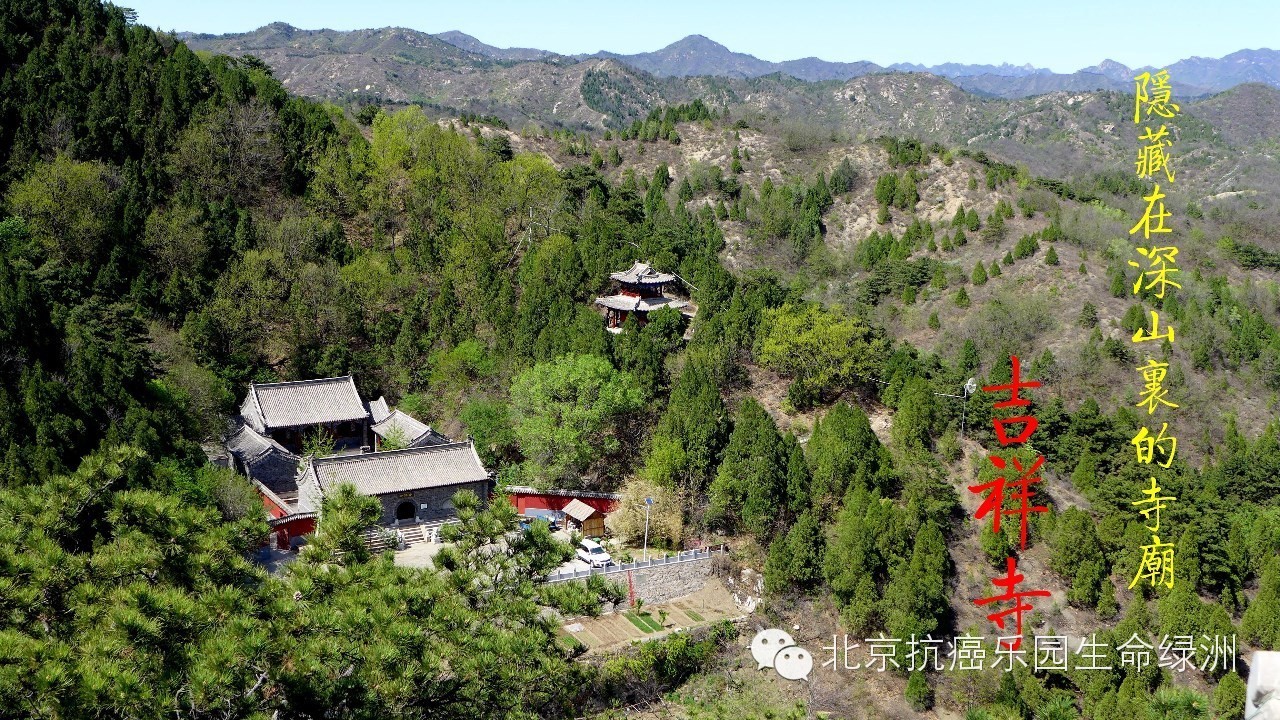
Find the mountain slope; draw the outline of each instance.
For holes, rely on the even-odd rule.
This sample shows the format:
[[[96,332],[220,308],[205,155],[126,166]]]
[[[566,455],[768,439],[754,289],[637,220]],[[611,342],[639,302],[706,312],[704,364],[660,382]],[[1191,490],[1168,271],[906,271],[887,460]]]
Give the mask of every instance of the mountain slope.
[[[468,34],[455,30],[436,34],[434,37],[461,49],[483,56],[500,60],[532,61],[536,60],[553,59],[563,57],[556,53],[544,50],[529,48],[500,48],[487,44]]]

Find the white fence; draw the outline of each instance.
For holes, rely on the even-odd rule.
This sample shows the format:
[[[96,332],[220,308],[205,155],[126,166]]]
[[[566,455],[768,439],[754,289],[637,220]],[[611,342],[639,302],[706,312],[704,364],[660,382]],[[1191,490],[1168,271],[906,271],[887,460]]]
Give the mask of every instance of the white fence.
[[[727,546],[723,544],[717,546],[679,552],[675,554],[665,553],[660,557],[652,553],[648,559],[619,564],[615,563],[604,567],[594,567],[582,570],[559,571],[547,576],[543,581],[549,583],[587,578],[593,575],[607,575],[634,570],[710,559],[713,555],[727,553]]]

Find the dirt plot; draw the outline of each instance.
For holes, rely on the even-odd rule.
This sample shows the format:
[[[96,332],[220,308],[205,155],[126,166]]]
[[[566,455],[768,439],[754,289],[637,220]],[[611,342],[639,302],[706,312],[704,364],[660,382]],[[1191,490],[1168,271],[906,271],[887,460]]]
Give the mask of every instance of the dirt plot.
[[[640,610],[655,622],[661,621],[660,611],[666,611],[664,630],[645,632],[623,612],[636,612],[631,608],[593,618],[575,618],[562,627],[563,633],[580,641],[589,648],[588,653],[611,649],[636,640],[654,639],[679,629],[686,629],[738,616],[742,614],[728,591],[719,580],[712,578],[700,590],[680,598],[660,604],[645,604]]]

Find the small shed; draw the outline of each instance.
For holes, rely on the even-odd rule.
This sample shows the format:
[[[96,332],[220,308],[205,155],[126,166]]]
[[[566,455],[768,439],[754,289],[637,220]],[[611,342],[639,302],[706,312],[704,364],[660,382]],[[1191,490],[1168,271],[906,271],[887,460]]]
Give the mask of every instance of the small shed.
[[[587,537],[603,537],[605,530],[605,520],[604,515],[594,508],[578,499],[574,499],[563,508],[563,512],[579,527],[583,535]]]

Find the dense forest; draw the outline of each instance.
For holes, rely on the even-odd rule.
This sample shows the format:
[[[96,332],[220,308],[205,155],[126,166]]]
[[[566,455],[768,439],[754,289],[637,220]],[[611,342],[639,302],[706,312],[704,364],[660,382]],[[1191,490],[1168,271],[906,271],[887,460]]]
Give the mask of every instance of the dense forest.
[[[980,394],[968,403],[968,435],[959,437],[961,405],[938,400],[976,374],[984,385],[1009,381],[1008,355],[1024,351],[1012,334],[958,341],[947,355],[923,351],[891,332],[882,309],[957,286],[956,305],[1018,263],[1058,264],[1057,249],[1077,242],[1066,209],[1103,197],[1133,200],[1133,187],[1020,178],[1014,165],[891,137],[872,144],[892,169],[874,178],[845,160],[810,176],[752,186],[738,179],[750,155],[735,148],[731,166],[675,178],[665,163],[646,173],[625,167],[611,136],[559,166],[543,154],[516,151],[501,124],[462,117],[441,123],[417,107],[356,112],[289,95],[260,60],[196,54],[173,37],[136,24],[130,11],[93,0],[0,2],[0,453],[0,717],[571,717],[680,685],[736,641],[732,628],[672,636],[605,663],[583,663],[543,609],[589,615],[622,595],[611,583],[537,585],[573,551],[538,529],[514,535],[514,510],[459,500],[460,523],[433,570],[408,570],[365,551],[358,532],[377,520],[376,506],[352,492],[327,498],[318,533],[289,572],[272,576],[249,560],[267,532],[258,501],[243,477],[208,465],[202,446],[217,442],[248,382],[353,374],[363,396],[386,395],[415,414],[471,434],[504,483],[611,490],[642,486],[677,512],[654,540],[676,546],[688,534],[739,538],[763,567],[771,612],[782,615],[829,597],[849,633],[945,636],[959,631],[950,593],[960,571],[947,547],[969,529],[952,476],[972,444],[992,446],[992,400]],[[1143,526],[1129,505],[1147,479],[1129,444],[1141,420],[1131,406],[1046,392],[1034,397],[1045,464],[1089,501],[1035,518],[1030,531],[1074,607],[1098,613],[1117,643],[1133,634],[1239,634],[1242,645],[1280,650],[1280,427],[1250,437],[1228,421],[1223,442],[1180,457],[1164,477],[1183,579],[1175,588],[1117,593],[1140,560]],[[1097,673],[993,674],[955,697],[977,717],[1071,718],[1198,717],[1188,707],[1238,717],[1245,690],[1239,673],[1211,672],[1200,691],[1175,685],[1168,672],[1154,667]],[[1169,313],[1188,343],[1187,373],[1251,369],[1263,388],[1280,386],[1280,330],[1221,276],[1189,281],[1181,302],[1138,297],[1137,326],[1146,304]],[[989,190],[1024,191],[981,219],[972,207],[944,227],[913,218],[903,236],[881,226],[842,259],[824,244],[833,206],[873,184],[881,225],[910,213],[920,199],[917,174],[931,159],[974,166]],[[690,334],[675,310],[610,335],[589,300],[636,259],[674,273],[698,310]],[[679,123],[735,125],[700,103],[654,110],[618,133],[621,142],[680,144]],[[785,409],[821,412],[802,442],[747,391],[757,369],[786,380]],[[969,243],[999,243],[1018,212],[1046,222],[990,261],[958,269],[945,253]],[[722,259],[729,224],[782,259],[778,267],[731,272]],[[906,693],[917,710],[931,707],[940,678],[913,673]],[[981,547],[994,564],[1014,550],[1012,535],[983,532]],[[1132,361],[1096,332],[1086,347],[1095,363]],[[1053,379],[1060,361],[1047,349],[1025,359],[1030,376]],[[875,434],[865,408],[876,402],[894,413],[889,443]],[[858,285],[826,298],[823,280],[846,270],[861,273]],[[1253,267],[1266,266],[1269,251],[1242,241],[1227,248]],[[1124,264],[1114,257],[1106,269],[1125,290]],[[1095,330],[1087,306],[1074,323]]]

